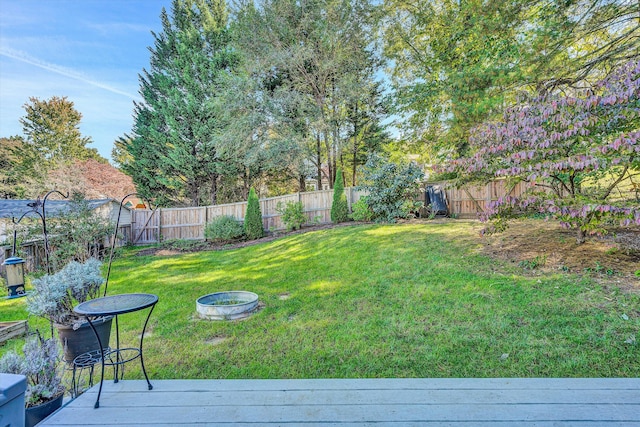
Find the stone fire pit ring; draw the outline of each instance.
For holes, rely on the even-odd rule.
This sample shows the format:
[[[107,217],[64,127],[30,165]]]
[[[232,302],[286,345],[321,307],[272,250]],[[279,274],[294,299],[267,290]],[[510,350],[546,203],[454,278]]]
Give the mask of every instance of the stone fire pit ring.
[[[230,320],[241,319],[250,316],[256,309],[258,305],[258,295],[252,292],[244,291],[226,291],[209,294],[198,298],[196,302],[196,307],[199,317],[210,320]]]

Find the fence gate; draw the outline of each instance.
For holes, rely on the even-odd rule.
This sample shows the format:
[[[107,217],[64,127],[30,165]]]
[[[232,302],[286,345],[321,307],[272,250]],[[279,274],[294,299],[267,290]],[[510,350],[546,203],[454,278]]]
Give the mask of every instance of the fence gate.
[[[140,245],[157,243],[159,240],[159,234],[160,218],[158,210],[132,210],[132,243],[135,245]]]

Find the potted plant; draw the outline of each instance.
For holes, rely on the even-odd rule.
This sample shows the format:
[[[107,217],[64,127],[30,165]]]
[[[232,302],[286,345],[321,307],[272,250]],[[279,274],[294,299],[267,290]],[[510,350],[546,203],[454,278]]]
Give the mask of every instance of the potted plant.
[[[61,270],[51,275],[45,275],[32,281],[34,289],[27,299],[27,309],[32,314],[46,318],[55,326],[64,349],[64,360],[70,364],[80,354],[100,350],[96,337],[88,322],[73,312],[73,308],[78,304],[97,297],[104,280],[101,274],[101,262],[93,258],[83,263],[72,261]],[[104,348],[108,346],[110,336],[112,317],[92,320]]]
[[[23,346],[23,355],[13,350],[8,351],[0,360],[0,372],[25,375],[27,379],[27,387],[25,395],[25,425],[29,427],[33,426],[61,407],[64,391],[62,380],[63,369],[60,363],[60,351],[58,341],[54,339],[43,340],[39,335],[35,338],[28,339]]]

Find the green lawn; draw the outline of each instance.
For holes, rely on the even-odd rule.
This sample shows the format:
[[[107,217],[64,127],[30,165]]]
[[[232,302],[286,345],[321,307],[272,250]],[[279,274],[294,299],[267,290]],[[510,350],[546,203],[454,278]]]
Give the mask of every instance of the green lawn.
[[[341,227],[291,236],[241,249],[195,253],[169,257],[136,256],[134,250],[114,262],[109,293],[148,292],[161,297],[150,321],[150,336],[145,339],[146,364],[151,378],[285,378],[382,377],[639,377],[640,369],[640,296],[603,288],[587,279],[565,274],[526,277],[519,268],[499,263],[479,254],[478,224],[457,221],[441,223]],[[231,322],[199,320],[195,314],[195,300],[202,295],[223,290],[247,290],[257,293],[266,306],[259,312],[246,320]],[[132,313],[120,318],[125,341],[135,339],[144,319],[144,313]],[[0,301],[2,320],[25,318],[24,300]],[[135,363],[127,368],[127,378],[142,377]],[[46,330],[48,325],[40,320],[38,324]]]

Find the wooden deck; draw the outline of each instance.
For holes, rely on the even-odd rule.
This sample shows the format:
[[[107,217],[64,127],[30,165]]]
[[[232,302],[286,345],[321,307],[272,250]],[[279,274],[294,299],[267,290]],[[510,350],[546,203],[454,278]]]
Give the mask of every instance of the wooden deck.
[[[38,426],[136,426],[143,425],[166,426],[189,425],[229,426],[248,425],[363,425],[504,426],[640,426],[640,379],[320,379],[318,380],[152,380],[155,389],[149,391],[144,381],[105,382],[99,408],[93,409],[98,387],[91,389],[53,414]]]

